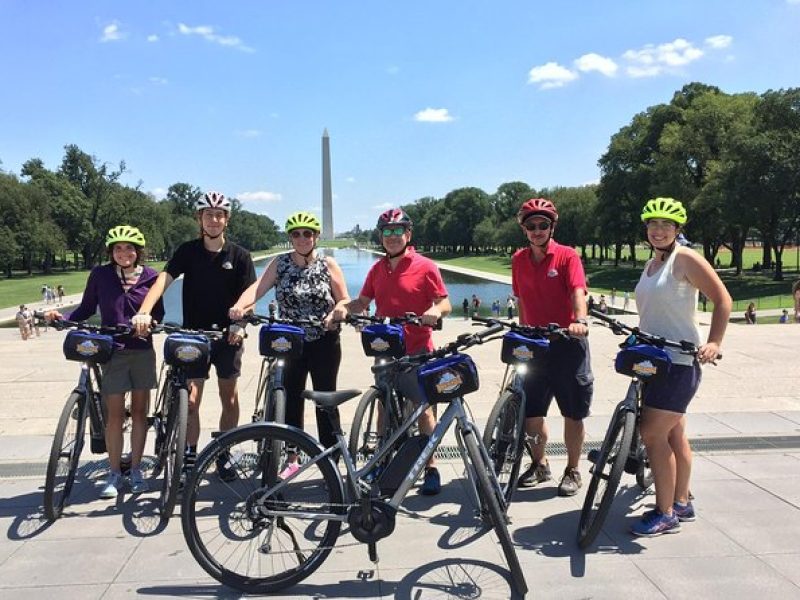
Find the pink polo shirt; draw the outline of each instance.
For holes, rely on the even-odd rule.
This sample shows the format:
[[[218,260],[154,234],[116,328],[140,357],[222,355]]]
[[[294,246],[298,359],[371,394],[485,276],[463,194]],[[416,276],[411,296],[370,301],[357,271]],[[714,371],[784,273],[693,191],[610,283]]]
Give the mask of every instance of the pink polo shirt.
[[[406,253],[400,260],[395,269],[392,269],[388,257],[381,258],[371,268],[359,295],[376,300],[376,315],[384,317],[400,317],[411,311],[419,316],[431,307],[435,299],[448,296],[447,291],[438,268],[433,261],[416,253],[413,247],[408,247]],[[430,328],[406,325],[404,329],[407,354],[411,354],[434,349]]]
[[[580,288],[586,291],[586,280],[584,270],[577,252],[571,247],[558,244],[550,239],[545,256],[541,263],[536,264],[532,259],[532,249],[529,247],[518,250],[512,258],[512,291],[519,299],[523,324],[535,326],[545,326],[552,322],[562,327],[566,327],[576,319],[573,310],[572,296],[573,290]]]

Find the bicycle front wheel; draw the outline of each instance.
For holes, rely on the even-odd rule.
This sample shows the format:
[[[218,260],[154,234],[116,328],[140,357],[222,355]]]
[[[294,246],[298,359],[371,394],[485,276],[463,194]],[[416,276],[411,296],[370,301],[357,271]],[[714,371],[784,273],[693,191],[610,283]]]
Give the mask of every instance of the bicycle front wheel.
[[[585,548],[593,542],[601,529],[615,496],[631,445],[636,416],[628,410],[618,410],[615,414],[591,469],[591,478],[581,512],[578,534],[578,543],[581,548]]]
[[[349,452],[353,459],[357,469],[361,468],[370,460],[382,443],[390,434],[387,427],[388,417],[384,396],[377,388],[371,386],[362,396],[355,411],[349,437]]]
[[[280,439],[275,438],[272,442],[270,447],[263,449],[267,451],[265,457],[266,466],[265,468],[263,484],[272,483],[277,481],[280,468],[285,455],[285,449]],[[286,395],[284,389],[278,388],[273,390],[269,397],[265,403],[267,419],[265,420],[281,424],[285,424],[286,420]]]
[[[501,394],[490,413],[483,436],[483,443],[487,450],[491,464],[494,468],[499,483],[503,492],[506,506],[510,504],[517,483],[524,446],[524,407],[522,403],[522,397],[516,392],[506,390]]]
[[[165,431],[159,462],[163,467],[163,475],[161,492],[159,502],[159,508],[162,520],[167,521],[172,516],[176,502],[180,483],[186,440],[188,417],[188,391],[184,388],[178,388],[167,400],[165,407],[167,411]]]
[[[84,442],[88,414],[86,398],[83,394],[74,391],[68,398],[60,416],[53,441],[47,468],[44,495],[44,512],[47,519],[51,521],[58,519],[69,496],[75,479]]]
[[[485,513],[484,517],[493,528],[499,539],[505,558],[510,570],[513,588],[520,595],[524,597],[528,590],[524,575],[518,560],[510,534],[507,527],[506,518],[501,508],[499,497],[502,493],[498,486],[492,482],[488,470],[491,466],[486,464],[480,450],[475,431],[463,431],[463,439],[470,464],[470,469],[476,478],[478,492],[482,499],[483,509]]]
[[[247,593],[270,593],[282,590],[306,578],[319,568],[333,548],[339,534],[344,512],[342,484],[331,458],[311,462],[323,451],[308,435],[288,426],[269,423],[254,423],[231,430],[210,443],[199,456],[194,472],[185,487],[182,508],[183,533],[192,554],[205,571],[222,583]],[[297,448],[300,470],[274,485],[265,481],[264,471],[269,460],[264,451],[276,443]],[[222,455],[237,477],[231,481],[223,481],[216,474],[215,463]]]

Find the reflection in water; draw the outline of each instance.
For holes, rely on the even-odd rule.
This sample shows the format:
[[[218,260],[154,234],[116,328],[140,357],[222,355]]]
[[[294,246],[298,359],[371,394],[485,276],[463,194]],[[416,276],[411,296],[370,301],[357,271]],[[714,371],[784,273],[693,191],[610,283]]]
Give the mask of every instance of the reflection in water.
[[[449,293],[455,316],[460,316],[462,303],[464,298],[470,299],[474,293],[481,299],[484,307],[488,307],[495,299],[501,302],[501,313],[505,313],[505,302],[511,291],[511,286],[475,277],[446,271],[441,272]],[[328,256],[333,256],[342,269],[351,298],[357,296],[371,266],[380,256],[369,252],[346,248],[336,249],[326,248],[321,251]],[[166,321],[181,322],[182,318],[180,303],[182,280],[178,280],[168,290],[164,300],[167,313]],[[268,310],[267,305],[274,297],[274,289],[269,291],[257,304],[256,313],[266,314]],[[270,259],[259,261],[256,265],[257,277],[262,273]]]

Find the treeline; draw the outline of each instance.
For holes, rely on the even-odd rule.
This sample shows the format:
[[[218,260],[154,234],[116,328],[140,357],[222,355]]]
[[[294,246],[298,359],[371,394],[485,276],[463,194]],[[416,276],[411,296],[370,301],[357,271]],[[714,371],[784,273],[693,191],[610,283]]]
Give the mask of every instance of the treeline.
[[[782,280],[782,254],[786,246],[800,238],[800,89],[769,91],[759,96],[753,93],[727,94],[715,87],[694,82],[677,91],[669,104],[656,105],[637,115],[612,137],[608,148],[599,161],[602,176],[599,185],[534,190],[524,182],[503,183],[493,195],[474,187],[455,189],[442,198],[425,197],[403,207],[415,221],[414,244],[426,250],[468,254],[488,250],[511,251],[525,242],[514,217],[522,202],[535,195],[554,200],[561,216],[556,235],[560,242],[578,247],[583,254],[619,262],[626,250],[631,258],[644,237],[640,219],[641,208],[649,198],[668,195],[684,202],[691,218],[685,230],[687,238],[702,245],[705,257],[713,264],[721,247],[731,249],[732,265],[740,273],[746,239],[757,238],[763,242],[763,267],[775,270],[775,280]]]
[[[146,237],[148,252],[154,258],[168,258],[178,245],[198,235],[199,227],[194,215],[194,203],[204,192],[188,183],[176,183],[170,186],[165,198],[158,199],[140,189],[124,185],[119,180],[125,169],[124,162],[113,168],[84,152],[75,145],[67,145],[61,166],[55,171],[48,170],[38,158],[28,160],[22,167],[21,176],[0,172],[0,265],[7,277],[11,277],[14,270],[41,270],[47,273],[58,267],[90,268],[102,260],[105,254],[104,239],[109,228],[121,224],[129,224],[140,228]],[[270,218],[244,210],[236,199],[232,199],[233,215],[227,233],[229,238],[251,250],[267,248],[279,242],[278,228]]]

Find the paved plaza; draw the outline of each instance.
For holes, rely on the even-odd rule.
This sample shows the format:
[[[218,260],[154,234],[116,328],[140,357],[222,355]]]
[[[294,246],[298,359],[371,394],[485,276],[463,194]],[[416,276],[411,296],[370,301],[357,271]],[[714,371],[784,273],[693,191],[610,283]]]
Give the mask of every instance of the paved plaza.
[[[511,509],[511,531],[533,598],[773,598],[800,598],[800,360],[800,327],[794,325],[730,326],[719,366],[705,368],[702,386],[690,408],[689,433],[697,449],[692,484],[698,520],[683,525],[681,534],[640,540],[627,533],[628,527],[655,500],[651,494],[642,495],[628,475],[594,548],[584,554],[574,543],[583,490],[574,498],[556,497],[555,482],[517,493]],[[105,460],[85,453],[90,477],[81,479],[62,518],[49,525],[40,514],[44,469],[58,415],[77,376],[78,364],[65,362],[61,350],[63,334],[52,330],[23,343],[15,329],[0,329],[0,529],[0,598],[23,598],[238,597],[206,575],[189,555],[176,517],[163,529],[157,517],[155,492],[134,497],[125,492],[115,502],[98,500],[94,484],[104,476]],[[477,530],[462,479],[463,466],[458,460],[441,460],[444,491],[434,499],[411,492],[404,506],[411,514],[399,516],[394,535],[378,543],[379,564],[369,562],[365,547],[343,534],[339,546],[312,577],[275,598],[510,598],[505,562],[494,534]],[[612,362],[619,338],[600,325],[592,325],[590,341],[596,381],[592,416],[587,419],[588,442],[600,441],[614,407],[623,395],[628,381],[613,372]],[[498,341],[469,350],[480,370],[481,390],[467,398],[470,408],[482,427],[499,389],[502,376]],[[344,357],[339,387],[367,389],[371,381],[368,359],[363,356],[357,334],[350,328],[343,332]],[[258,373],[257,336],[248,337],[241,383],[242,423],[249,420]],[[209,382],[201,411],[206,441],[220,413],[213,380]],[[465,321],[450,318],[436,338],[440,344],[473,327]],[[555,414],[550,421],[552,441],[561,441],[561,421]],[[554,475],[564,470],[564,456],[557,452],[551,458]],[[355,401],[344,406],[342,422],[348,427]],[[308,408],[309,431],[315,432],[313,412]],[[588,478],[588,462],[581,467],[585,482]]]

